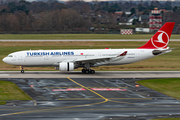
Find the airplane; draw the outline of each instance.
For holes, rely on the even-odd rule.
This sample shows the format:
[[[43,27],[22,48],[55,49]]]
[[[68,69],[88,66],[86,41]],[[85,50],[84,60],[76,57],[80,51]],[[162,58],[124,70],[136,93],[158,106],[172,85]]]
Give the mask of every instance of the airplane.
[[[20,51],[9,54],[8,56],[3,59],[4,62],[8,64],[19,66],[21,66],[21,73],[24,73],[23,67],[27,67],[52,66],[61,71],[72,71],[78,67],[82,67],[82,73],[90,74],[94,74],[95,72],[96,71],[90,68],[93,67],[108,65],[120,65],[132,63],[144,60],[163,54],[167,53],[172,51],[172,49],[169,49],[168,45],[173,28],[175,23],[173,22],[166,22],[154,35],[146,44],[138,48],[134,49],[106,49],[74,50],[32,50]]]

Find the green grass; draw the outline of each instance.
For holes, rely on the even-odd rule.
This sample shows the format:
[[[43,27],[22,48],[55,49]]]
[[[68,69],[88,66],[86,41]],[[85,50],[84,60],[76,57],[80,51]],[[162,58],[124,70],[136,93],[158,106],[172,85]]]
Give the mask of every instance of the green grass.
[[[32,100],[32,98],[30,97],[23,91],[17,86],[13,83],[12,82],[4,81],[0,81],[0,104],[5,104],[5,101],[14,100]]]
[[[96,41],[88,42],[79,42],[69,41],[67,42],[0,42],[0,70],[19,70],[19,66],[15,66],[9,65],[3,62],[2,59],[9,54],[13,52],[24,50],[34,50],[45,49],[43,50],[50,49],[103,49],[107,47],[110,48],[114,49],[119,48],[136,48],[141,46],[145,44],[147,42],[137,42],[133,41],[115,42],[106,41],[98,42],[100,41],[94,42]],[[171,41],[169,45],[172,48],[177,48],[172,51],[172,52],[152,58],[148,60],[142,61],[136,63],[124,65],[114,66],[106,66],[96,67],[93,69],[98,70],[109,70],[113,71],[116,70],[120,70],[124,71],[125,70],[129,71],[134,70],[169,70],[171,71],[180,70],[180,65],[179,63],[180,59],[179,55],[180,51],[180,42]],[[28,70],[54,70],[54,68],[52,67],[26,67],[23,69]],[[82,68],[78,69],[79,70]]]
[[[0,105],[2,105],[6,104],[6,101],[0,101]]]
[[[149,39],[154,35],[152,34],[137,34],[129,35],[113,34],[1,34],[0,37],[0,39],[22,39],[20,40],[27,39]],[[179,39],[180,37],[180,35],[176,34],[173,34],[171,37],[171,39]]]
[[[151,89],[155,90],[167,95],[177,99],[180,99],[180,78],[167,78],[163,79],[157,79],[147,80],[137,81],[137,83],[147,87]]]

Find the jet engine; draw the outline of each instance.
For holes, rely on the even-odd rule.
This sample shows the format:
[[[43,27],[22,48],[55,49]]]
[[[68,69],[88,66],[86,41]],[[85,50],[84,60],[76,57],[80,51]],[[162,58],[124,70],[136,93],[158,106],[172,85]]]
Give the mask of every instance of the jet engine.
[[[63,63],[59,63],[59,70],[62,71],[73,71],[74,69],[74,63],[70,62],[61,62]]]

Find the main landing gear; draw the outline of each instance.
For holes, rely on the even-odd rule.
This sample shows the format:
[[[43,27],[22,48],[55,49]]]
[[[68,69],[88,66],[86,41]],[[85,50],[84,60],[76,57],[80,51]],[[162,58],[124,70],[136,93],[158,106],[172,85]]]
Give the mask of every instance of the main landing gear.
[[[21,73],[24,73],[23,67],[21,66],[20,65]]]
[[[82,73],[87,74],[94,74],[95,72],[95,70],[89,69],[82,69]]]
[[[85,63],[84,66],[83,70],[82,68],[82,73],[87,74],[94,74],[96,72],[94,70],[90,69],[90,63]]]

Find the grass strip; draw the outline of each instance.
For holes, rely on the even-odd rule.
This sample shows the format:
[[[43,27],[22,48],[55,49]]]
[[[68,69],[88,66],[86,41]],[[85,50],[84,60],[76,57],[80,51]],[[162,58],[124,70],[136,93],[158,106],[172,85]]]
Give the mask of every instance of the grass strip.
[[[0,105],[2,105],[6,104],[6,101],[0,101]]]
[[[180,99],[180,78],[166,78],[162,79],[155,79],[147,80],[137,81],[137,83],[147,87],[151,89],[155,90],[162,93],[177,99]]]
[[[33,40],[34,39],[39,40],[44,39],[48,40],[47,39],[53,40],[51,39],[67,39],[65,40],[72,39],[149,39],[155,34],[137,34],[129,35],[113,34],[1,34],[0,37],[0,39],[4,40],[8,40],[8,39],[12,40],[17,39],[23,40],[25,39],[29,39]],[[178,34],[172,34],[171,39],[179,39],[180,37],[180,35]]]
[[[23,91],[15,84],[11,82],[7,81],[0,81],[0,104],[5,104],[6,102],[4,101],[17,100],[31,100],[33,99],[29,96]]]

